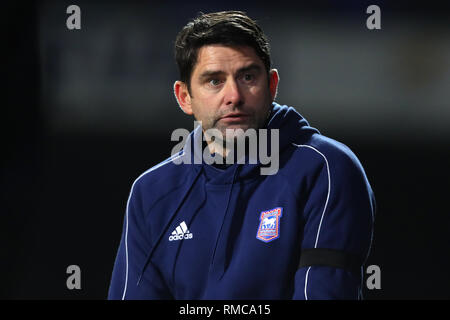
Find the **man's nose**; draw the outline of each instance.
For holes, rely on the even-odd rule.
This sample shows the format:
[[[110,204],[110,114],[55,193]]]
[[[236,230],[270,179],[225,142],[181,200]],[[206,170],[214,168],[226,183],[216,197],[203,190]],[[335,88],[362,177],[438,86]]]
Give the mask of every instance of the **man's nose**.
[[[234,79],[232,80],[227,81],[225,91],[225,104],[228,105],[233,105],[238,106],[244,103],[243,98],[244,98],[238,84]]]

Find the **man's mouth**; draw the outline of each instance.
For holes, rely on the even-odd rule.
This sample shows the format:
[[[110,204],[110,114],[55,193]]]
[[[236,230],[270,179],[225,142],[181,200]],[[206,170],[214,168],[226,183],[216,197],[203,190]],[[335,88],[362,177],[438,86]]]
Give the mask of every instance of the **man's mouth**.
[[[237,122],[247,120],[249,116],[248,114],[240,113],[230,113],[220,118],[220,120],[223,120],[227,122]]]

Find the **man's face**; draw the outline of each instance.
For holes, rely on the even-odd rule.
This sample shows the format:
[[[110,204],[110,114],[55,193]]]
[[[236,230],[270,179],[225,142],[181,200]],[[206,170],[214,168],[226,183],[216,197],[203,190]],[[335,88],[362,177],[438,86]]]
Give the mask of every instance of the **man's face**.
[[[191,76],[191,92],[186,94],[187,107],[182,107],[185,112],[194,115],[197,121],[202,121],[203,130],[214,128],[219,130],[225,138],[226,129],[241,129],[245,131],[250,128],[258,129],[262,127],[268,116],[275,94],[278,77],[276,73],[276,84],[269,87],[268,76],[262,61],[256,54],[253,48],[247,46],[237,47],[232,47],[220,45],[208,45],[200,48],[198,52],[197,61]],[[271,82],[274,74],[277,70],[271,70]],[[272,87],[275,87],[272,95]]]

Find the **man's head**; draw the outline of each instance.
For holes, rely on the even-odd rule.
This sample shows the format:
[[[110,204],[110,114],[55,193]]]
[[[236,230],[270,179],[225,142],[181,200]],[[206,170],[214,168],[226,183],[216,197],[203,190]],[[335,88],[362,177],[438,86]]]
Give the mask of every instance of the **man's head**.
[[[221,131],[225,137],[225,129],[257,129],[263,126],[271,110],[271,104],[275,97],[279,78],[276,69],[270,69],[270,58],[269,45],[266,37],[259,26],[243,12],[235,11],[227,11],[202,15],[187,24],[177,36],[175,44],[175,55],[180,73],[180,81],[176,81],[174,87],[175,94],[180,106],[186,114],[194,115],[197,120],[202,122],[203,130],[215,128]]]

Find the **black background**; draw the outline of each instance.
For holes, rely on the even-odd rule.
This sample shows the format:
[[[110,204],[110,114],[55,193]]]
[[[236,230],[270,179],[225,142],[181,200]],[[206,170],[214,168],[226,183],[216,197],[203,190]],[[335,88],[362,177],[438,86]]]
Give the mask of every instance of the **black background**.
[[[4,62],[2,112],[2,149],[0,251],[1,299],[105,299],[121,231],[124,208],[131,184],[135,177],[170,154],[171,146],[166,143],[168,135],[164,132],[159,135],[95,134],[76,134],[54,135],[46,127],[44,108],[40,103],[40,76],[37,33],[37,10],[40,3],[32,2],[17,4],[11,1],[4,5],[3,29],[7,34],[3,41],[6,45]],[[441,142],[415,143],[414,136],[421,133],[413,132],[407,142],[367,142],[355,135],[343,135],[338,132],[327,132],[328,135],[346,143],[358,156],[363,164],[377,198],[377,213],[373,248],[368,264],[375,264],[381,267],[381,290],[365,290],[366,299],[448,299],[450,281],[449,234],[450,220],[448,207],[450,148]],[[398,2],[390,9],[405,15],[403,8],[430,19],[446,17],[447,7],[410,1],[406,3]],[[66,286],[66,267],[72,264],[79,265],[82,271],[82,290],[68,290]],[[327,10],[327,5],[317,6],[316,10]]]

